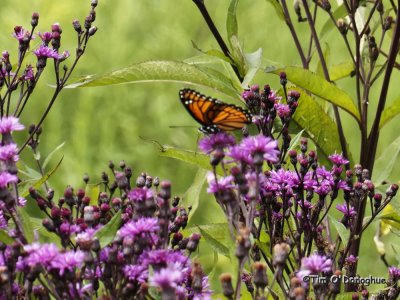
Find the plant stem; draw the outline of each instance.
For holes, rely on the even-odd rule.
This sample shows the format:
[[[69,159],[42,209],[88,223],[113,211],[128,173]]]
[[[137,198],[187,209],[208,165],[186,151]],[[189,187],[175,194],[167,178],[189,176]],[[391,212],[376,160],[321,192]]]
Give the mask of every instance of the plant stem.
[[[239,71],[239,70],[235,64],[234,64],[232,56],[227,46],[215,25],[212,19],[209,14],[207,9],[204,3],[204,0],[193,0],[193,1],[198,8],[213,35],[219,45],[225,56],[231,59],[232,61],[231,65],[238,79],[242,82],[244,78],[242,76]]]
[[[311,33],[313,37],[317,51],[321,64],[323,71],[325,79],[330,82],[330,78],[329,73],[324,56],[322,50],[315,27],[309,7],[306,0],[302,0],[303,5],[305,10]],[[336,105],[332,105],[333,107],[335,118],[338,128],[339,137],[343,155],[347,158],[349,157],[347,150],[346,141],[342,125],[340,115],[338,109]],[[346,164],[346,169],[350,168],[349,164]]]

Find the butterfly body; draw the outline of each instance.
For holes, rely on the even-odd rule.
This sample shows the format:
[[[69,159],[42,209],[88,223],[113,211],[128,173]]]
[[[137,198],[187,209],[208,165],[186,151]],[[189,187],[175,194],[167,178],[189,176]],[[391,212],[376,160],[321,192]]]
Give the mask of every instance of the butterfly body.
[[[243,128],[246,124],[250,124],[252,120],[252,116],[250,112],[238,106],[232,104],[228,104],[211,97],[208,97],[192,89],[182,89],[179,93],[181,102],[196,121],[202,125],[199,129],[202,132],[206,134],[211,134],[223,131],[230,131]]]

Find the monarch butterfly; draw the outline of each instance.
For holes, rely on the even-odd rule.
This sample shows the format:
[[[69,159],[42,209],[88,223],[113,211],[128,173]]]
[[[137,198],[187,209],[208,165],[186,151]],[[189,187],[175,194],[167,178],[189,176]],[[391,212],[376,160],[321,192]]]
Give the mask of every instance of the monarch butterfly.
[[[246,124],[250,124],[252,120],[252,116],[250,112],[236,105],[223,103],[217,99],[203,95],[194,90],[185,88],[185,89],[180,90],[179,94],[181,102],[195,120],[203,126],[199,128],[199,131],[206,134],[215,133],[222,131],[229,131],[243,128]]]

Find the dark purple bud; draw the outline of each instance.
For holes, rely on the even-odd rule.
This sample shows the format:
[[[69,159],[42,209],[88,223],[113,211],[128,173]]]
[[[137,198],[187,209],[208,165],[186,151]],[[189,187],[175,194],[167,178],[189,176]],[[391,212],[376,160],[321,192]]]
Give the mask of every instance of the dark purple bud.
[[[59,24],[60,23],[55,23],[51,25],[51,29],[53,33],[56,32],[62,33],[62,30]]]
[[[78,33],[81,33],[82,32],[82,28],[80,22],[77,20],[75,20],[72,22],[74,30]]]
[[[287,79],[286,74],[285,72],[281,72],[280,75],[280,81],[281,85],[285,86],[287,83]]]
[[[71,210],[67,208],[61,208],[61,217],[64,219],[68,220],[71,216]]]
[[[53,221],[47,218],[42,221],[42,225],[50,232],[54,232],[55,230],[54,224]]]
[[[129,187],[129,183],[128,179],[125,175],[125,174],[120,172],[116,172],[115,177],[117,184],[117,185],[119,189],[124,190],[128,188]]]
[[[99,29],[95,26],[94,26],[90,28],[89,31],[89,36],[93,36],[97,31]]]
[[[353,293],[351,299],[354,300],[359,300],[359,297],[358,293]]]
[[[88,174],[84,174],[83,179],[84,183],[87,184],[89,183],[90,179],[89,175]]]
[[[89,198],[91,197],[85,196],[82,200],[82,204],[86,206],[87,205],[89,205],[91,199]]]
[[[51,216],[53,219],[57,219],[60,218],[61,214],[61,212],[59,208],[55,206],[54,205],[51,209]]]
[[[253,281],[255,286],[259,289],[264,290],[265,288],[268,284],[268,280],[266,267],[263,263],[257,262],[253,264]]]
[[[223,273],[219,278],[221,282],[222,287],[223,295],[229,299],[231,299],[234,294],[234,291],[232,283],[232,278],[230,274],[226,273]]]
[[[98,0],[91,0],[91,5],[94,9],[95,6],[96,8],[98,4]]]
[[[393,23],[393,18],[391,16],[387,16],[384,20],[383,27],[384,30],[386,31],[391,29],[392,25],[394,22]]]
[[[39,17],[39,13],[35,12],[32,14],[31,23],[32,27],[36,27],[38,24]]]
[[[189,237],[189,241],[187,245],[187,249],[189,252],[193,252],[196,251],[198,245],[200,240],[201,236],[200,234],[194,233]]]
[[[161,198],[163,198],[165,200],[169,199],[171,196],[171,183],[168,181],[162,181],[161,184],[161,189],[159,194]]]
[[[136,186],[139,187],[144,187],[146,182],[146,178],[143,176],[139,176],[136,181]]]
[[[100,209],[101,212],[106,213],[110,210],[110,206],[106,203],[102,203],[104,204],[101,204]]]
[[[239,230],[239,235],[237,238],[237,243],[235,255],[240,260],[244,259],[248,254],[251,247],[250,232],[249,228],[244,228]]]
[[[178,245],[178,244],[183,238],[183,237],[182,233],[178,232],[176,233],[174,233],[172,237],[171,244],[173,247],[177,245]]]
[[[325,11],[329,12],[331,9],[331,5],[329,1],[327,0],[322,0],[321,5],[321,6]]]

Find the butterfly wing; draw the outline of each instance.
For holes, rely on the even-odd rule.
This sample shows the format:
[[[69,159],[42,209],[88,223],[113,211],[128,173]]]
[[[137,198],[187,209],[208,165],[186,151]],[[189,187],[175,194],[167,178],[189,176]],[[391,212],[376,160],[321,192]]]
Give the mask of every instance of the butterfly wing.
[[[194,119],[203,126],[199,129],[203,132],[208,133],[214,133],[222,130],[227,131],[241,129],[246,124],[252,123],[251,122],[252,115],[246,110],[242,109],[242,108],[232,104],[226,104],[214,98],[208,97],[190,89],[182,89],[180,92],[180,98],[182,103]]]

